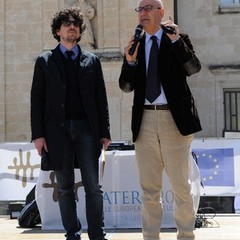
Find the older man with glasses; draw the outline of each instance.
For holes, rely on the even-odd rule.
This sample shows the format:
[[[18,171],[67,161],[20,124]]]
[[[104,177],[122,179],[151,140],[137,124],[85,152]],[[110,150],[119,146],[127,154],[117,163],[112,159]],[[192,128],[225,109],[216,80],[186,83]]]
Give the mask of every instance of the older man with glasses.
[[[138,14],[139,24],[143,26],[143,32],[133,54],[129,54],[129,51],[135,43],[134,37],[131,38],[125,50],[125,54],[121,74],[119,80],[119,86],[125,92],[134,92],[132,112],[132,122],[131,124],[136,153],[136,158],[139,174],[139,179],[142,190],[142,231],[144,240],[159,240],[163,212],[160,194],[163,185],[162,178],[164,168],[170,182],[174,196],[174,219],[178,230],[177,237],[178,240],[194,240],[195,213],[189,180],[189,163],[191,143],[194,137],[194,133],[201,130],[200,120],[199,119],[192,94],[187,83],[187,77],[199,72],[201,68],[200,62],[196,56],[192,45],[188,35],[179,32],[179,28],[173,21],[171,17],[163,23],[164,9],[162,1],[158,0],[141,0],[138,7],[135,9]]]

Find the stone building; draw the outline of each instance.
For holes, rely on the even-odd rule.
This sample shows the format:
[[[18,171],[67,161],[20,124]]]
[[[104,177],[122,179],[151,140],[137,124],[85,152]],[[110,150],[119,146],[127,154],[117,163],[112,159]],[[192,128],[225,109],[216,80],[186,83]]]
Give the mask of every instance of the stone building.
[[[170,15],[174,16],[182,31],[189,34],[196,52],[202,63],[202,69],[200,73],[189,78],[189,82],[197,104],[203,128],[201,132],[195,136],[200,137],[222,137],[225,130],[235,136],[240,130],[240,43],[239,39],[240,35],[240,4],[239,0],[206,0],[202,1],[196,0],[163,0],[166,11],[165,14],[166,18]],[[0,0],[0,142],[30,142],[30,90],[35,59],[41,53],[55,47],[57,43],[53,38],[50,31],[50,22],[53,15],[58,9],[68,6],[83,4],[83,1],[73,0]],[[90,33],[86,35],[82,47],[94,52],[100,57],[102,63],[109,101],[111,126],[111,132],[113,140],[131,140],[130,122],[131,116],[132,94],[123,94],[117,85],[122,62],[123,50],[132,35],[137,24],[137,14],[134,10],[138,5],[138,0],[86,0],[85,7],[88,6],[91,10],[88,20]]]

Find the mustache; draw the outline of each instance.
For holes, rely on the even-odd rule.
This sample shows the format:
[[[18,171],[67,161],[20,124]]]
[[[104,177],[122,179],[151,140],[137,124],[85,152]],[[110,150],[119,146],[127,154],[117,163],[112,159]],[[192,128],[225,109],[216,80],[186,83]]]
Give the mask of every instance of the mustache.
[[[73,32],[77,33],[75,29],[71,29],[67,32]]]

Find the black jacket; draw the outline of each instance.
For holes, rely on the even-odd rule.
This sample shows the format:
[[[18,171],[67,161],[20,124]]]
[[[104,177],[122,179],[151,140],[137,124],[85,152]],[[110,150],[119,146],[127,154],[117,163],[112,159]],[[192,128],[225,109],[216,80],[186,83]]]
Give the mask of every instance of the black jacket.
[[[201,130],[201,126],[195,105],[193,97],[186,80],[186,77],[196,73],[200,71],[201,67],[200,61],[199,61],[194,52],[193,47],[187,34],[181,34],[179,40],[174,43],[172,43],[165,33],[163,33],[159,53],[159,74],[161,82],[163,88],[174,120],[179,130],[182,135],[188,135]],[[125,92],[129,92],[134,91],[134,95],[132,111],[132,122],[131,126],[133,135],[133,140],[135,143],[140,130],[143,112],[145,98],[146,78],[145,49],[145,34],[140,41],[137,58],[138,62],[136,66],[131,66],[127,63],[125,57],[122,67],[122,69],[119,80],[119,87]]]
[[[31,93],[31,118],[32,140],[42,137],[46,139],[49,152],[49,157],[51,164],[50,169],[55,170],[62,169],[62,163],[64,147],[65,121],[66,80],[64,62],[62,58],[61,53],[58,47],[53,50],[45,53],[38,57],[35,64]],[[101,65],[99,59],[94,54],[80,49],[79,66],[79,84],[83,105],[94,136],[99,147],[98,152],[100,155],[100,138],[106,138],[110,139],[110,131],[108,106],[104,80]]]

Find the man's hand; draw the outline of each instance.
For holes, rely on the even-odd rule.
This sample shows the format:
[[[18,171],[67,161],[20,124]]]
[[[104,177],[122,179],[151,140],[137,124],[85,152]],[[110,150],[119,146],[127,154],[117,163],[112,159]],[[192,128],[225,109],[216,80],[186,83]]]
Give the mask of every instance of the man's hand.
[[[47,146],[45,138],[38,138],[34,140],[35,146],[35,147],[37,150],[39,156],[42,156],[42,149],[44,146],[45,151],[48,152]]]
[[[138,41],[138,43],[135,50],[134,54],[132,55],[129,54],[129,51],[132,46],[132,45],[134,42],[134,37],[132,37],[129,42],[127,46],[126,48],[125,46],[124,53],[126,57],[127,62],[134,63],[138,60],[136,60],[139,44],[140,44]]]
[[[172,40],[170,41],[175,41],[179,39],[179,33],[180,33],[178,25],[176,25],[173,21],[172,17],[170,16],[169,15],[169,19],[161,23],[165,26],[170,26],[175,29],[176,34],[167,34],[167,36]]]
[[[108,150],[107,149],[111,142],[111,140],[106,138],[101,138],[101,142],[103,145],[104,146],[104,150]]]

